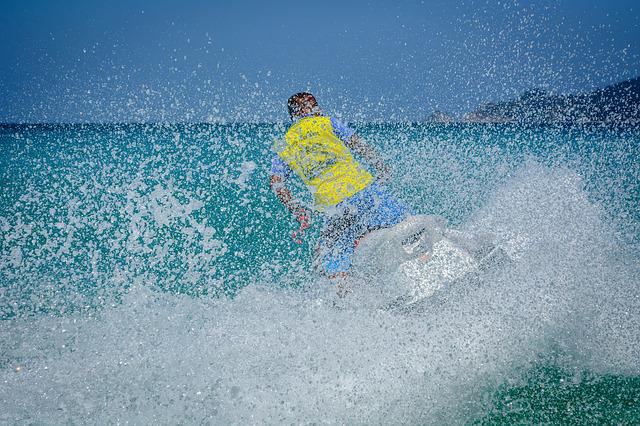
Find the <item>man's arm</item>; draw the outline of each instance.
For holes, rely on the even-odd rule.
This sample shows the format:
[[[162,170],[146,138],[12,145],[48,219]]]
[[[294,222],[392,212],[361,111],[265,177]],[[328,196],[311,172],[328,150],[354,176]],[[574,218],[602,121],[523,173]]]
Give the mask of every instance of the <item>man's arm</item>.
[[[378,181],[387,182],[391,177],[391,169],[386,165],[381,157],[374,148],[363,141],[358,135],[354,133],[346,144],[349,148],[361,156],[375,169]]]

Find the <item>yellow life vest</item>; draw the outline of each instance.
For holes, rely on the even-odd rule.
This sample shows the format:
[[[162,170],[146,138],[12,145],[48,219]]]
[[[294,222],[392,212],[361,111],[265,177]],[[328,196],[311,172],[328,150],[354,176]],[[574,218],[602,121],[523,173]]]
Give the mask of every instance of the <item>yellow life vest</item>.
[[[277,141],[275,149],[279,156],[297,173],[313,194],[316,208],[322,210],[335,205],[365,188],[373,181],[373,176],[356,161],[342,140],[335,134],[329,117],[316,116],[302,118],[290,127],[285,136],[285,143],[279,146]]]

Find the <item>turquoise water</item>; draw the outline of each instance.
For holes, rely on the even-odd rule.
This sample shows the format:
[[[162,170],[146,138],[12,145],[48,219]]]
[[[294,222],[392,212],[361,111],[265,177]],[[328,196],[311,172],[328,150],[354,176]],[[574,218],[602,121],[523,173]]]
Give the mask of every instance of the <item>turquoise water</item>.
[[[267,188],[272,140],[283,136],[284,125],[85,125],[7,126],[0,128],[0,319],[0,370],[2,410],[0,423],[144,423],[191,424],[304,423],[413,424],[640,423],[640,260],[640,129],[623,127],[527,127],[500,125],[357,124],[361,136],[380,149],[395,171],[390,188],[419,212],[443,215],[454,228],[491,234],[499,241],[517,241],[519,257],[515,263],[484,277],[480,287],[448,295],[445,302],[420,315],[397,315],[354,300],[338,308],[322,301],[328,284],[309,271],[320,218],[298,246],[290,236],[296,225]],[[371,277],[371,287],[393,284]],[[308,196],[299,185],[294,190],[309,203]]]

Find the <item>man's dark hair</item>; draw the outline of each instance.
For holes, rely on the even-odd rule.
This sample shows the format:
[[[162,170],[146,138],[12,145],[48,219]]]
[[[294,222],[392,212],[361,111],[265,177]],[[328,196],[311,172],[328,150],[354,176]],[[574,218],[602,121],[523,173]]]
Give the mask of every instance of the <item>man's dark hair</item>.
[[[317,108],[318,104],[315,98],[311,93],[305,92],[300,92],[293,95],[288,99],[287,104],[289,114],[292,119],[295,117],[300,115],[303,108],[308,106],[311,109]]]

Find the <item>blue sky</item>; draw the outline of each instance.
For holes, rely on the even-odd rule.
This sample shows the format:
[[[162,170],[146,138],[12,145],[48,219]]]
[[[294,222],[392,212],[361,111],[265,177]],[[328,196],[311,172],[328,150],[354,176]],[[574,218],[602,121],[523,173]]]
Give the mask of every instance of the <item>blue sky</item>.
[[[0,26],[0,122],[157,121],[265,121],[286,119],[285,98],[302,89],[316,93],[323,109],[346,119],[359,120],[421,119],[435,109],[459,115],[484,102],[511,98],[534,86],[558,92],[587,90],[640,75],[640,7],[631,1],[390,1],[167,1],[8,1],[3,2]]]

